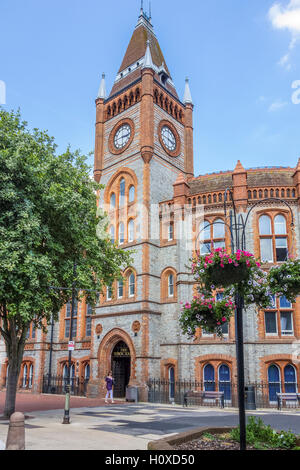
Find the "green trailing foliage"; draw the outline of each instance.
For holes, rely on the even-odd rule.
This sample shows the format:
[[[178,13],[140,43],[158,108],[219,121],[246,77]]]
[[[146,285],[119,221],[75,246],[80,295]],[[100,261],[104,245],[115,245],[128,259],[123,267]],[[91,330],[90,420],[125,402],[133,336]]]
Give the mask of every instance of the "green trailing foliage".
[[[269,272],[268,277],[270,288],[273,294],[280,296],[285,296],[290,302],[294,303],[296,298],[300,293],[300,259],[289,259],[289,260],[277,266],[272,267]]]
[[[250,416],[246,428],[246,438],[247,444],[252,446],[258,449],[265,449],[269,448],[274,449],[278,448],[285,449],[291,449],[295,448],[297,437],[293,432],[289,431],[283,431],[277,432],[276,430],[272,429],[270,425],[265,425],[261,418],[257,418],[253,416]],[[230,434],[232,439],[239,442],[240,438],[240,432],[239,428],[234,428]]]

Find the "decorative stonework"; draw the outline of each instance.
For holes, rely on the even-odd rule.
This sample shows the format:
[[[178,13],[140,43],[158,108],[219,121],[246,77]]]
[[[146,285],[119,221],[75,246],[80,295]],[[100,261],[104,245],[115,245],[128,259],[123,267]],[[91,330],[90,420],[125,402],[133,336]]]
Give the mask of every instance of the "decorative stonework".
[[[95,330],[97,335],[100,335],[102,333],[103,329],[102,325],[101,324],[97,324],[96,328]]]
[[[139,321],[134,321],[132,324],[132,330],[134,333],[138,333],[140,331],[141,327],[141,325]]]

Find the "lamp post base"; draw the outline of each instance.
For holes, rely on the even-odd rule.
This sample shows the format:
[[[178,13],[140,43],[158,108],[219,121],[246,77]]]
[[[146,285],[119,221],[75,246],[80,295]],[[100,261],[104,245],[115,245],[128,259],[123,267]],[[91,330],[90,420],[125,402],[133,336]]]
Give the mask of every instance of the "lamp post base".
[[[71,393],[67,392],[65,398],[65,403],[64,416],[62,424],[70,424],[70,412],[69,414],[70,408],[70,394]]]

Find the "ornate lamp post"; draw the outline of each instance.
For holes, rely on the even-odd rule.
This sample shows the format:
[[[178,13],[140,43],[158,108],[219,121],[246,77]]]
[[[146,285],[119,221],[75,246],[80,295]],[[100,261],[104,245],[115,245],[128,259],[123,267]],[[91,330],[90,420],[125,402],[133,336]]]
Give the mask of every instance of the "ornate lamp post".
[[[238,293],[235,298],[236,305],[235,314],[236,336],[236,349],[237,365],[238,387],[239,418],[240,430],[240,450],[246,450],[246,428],[245,405],[245,389],[244,366],[243,328],[243,316],[244,298]],[[224,197],[224,209],[225,221],[227,217],[227,195],[229,194],[233,212],[233,221],[231,217],[231,228],[230,232],[231,236],[231,245],[234,252],[240,249],[242,250],[246,250],[246,236],[245,232],[250,214],[255,207],[263,202],[269,202],[273,201],[283,203],[289,208],[291,215],[291,230],[294,226],[294,219],[292,209],[286,201],[278,198],[268,198],[260,200],[251,207],[246,216],[245,221],[242,214],[237,215],[235,204],[232,192],[229,188],[227,188]]]
[[[72,348],[70,344],[73,339],[73,321],[75,306],[76,298],[79,291],[91,292],[95,292],[99,294],[99,292],[94,290],[78,288],[76,285],[77,267],[76,261],[74,262],[73,269],[73,279],[72,288],[50,286],[49,289],[60,290],[72,290],[71,310],[70,317],[69,349],[68,354],[68,362],[67,375],[65,389],[66,392],[65,399],[64,415],[62,424],[70,424],[70,403],[71,381],[72,354]]]
[[[246,251],[246,229],[250,214],[256,206],[264,202],[279,202],[284,204],[289,208],[291,215],[291,228],[293,231],[294,223],[294,218],[292,210],[290,206],[286,201],[279,198],[271,198],[261,199],[251,207],[244,220],[243,214],[238,214],[236,208],[232,192],[228,187],[224,195],[224,215],[225,217],[224,224],[230,232],[231,249],[234,254],[237,250]],[[240,450],[246,450],[246,426],[245,403],[245,386],[244,363],[243,317],[244,299],[238,292],[235,296],[235,306],[236,348],[238,387],[239,424],[240,428]],[[231,206],[230,217],[230,223],[227,222],[228,204]],[[196,238],[196,250],[198,237],[205,228],[205,225]],[[221,224],[221,222],[216,222],[216,224]]]

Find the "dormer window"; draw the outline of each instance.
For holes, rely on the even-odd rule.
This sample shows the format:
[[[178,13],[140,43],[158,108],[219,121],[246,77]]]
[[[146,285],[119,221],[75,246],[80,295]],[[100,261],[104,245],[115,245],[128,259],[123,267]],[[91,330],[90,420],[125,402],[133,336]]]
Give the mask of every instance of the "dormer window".
[[[168,75],[164,72],[163,71],[160,75],[161,81],[163,85],[165,85],[168,79]]]

